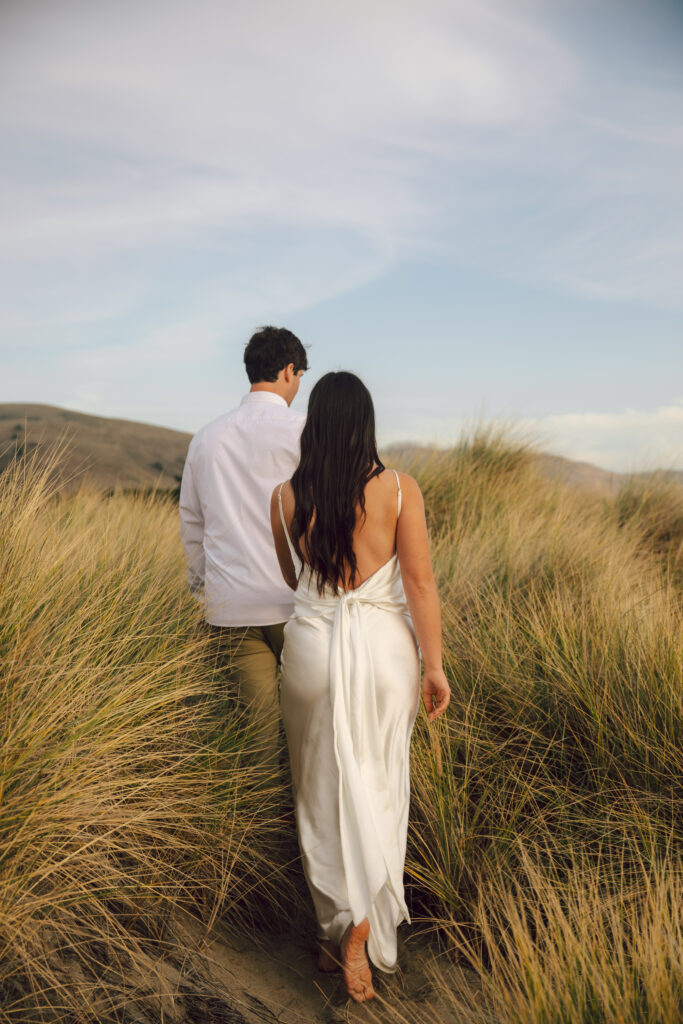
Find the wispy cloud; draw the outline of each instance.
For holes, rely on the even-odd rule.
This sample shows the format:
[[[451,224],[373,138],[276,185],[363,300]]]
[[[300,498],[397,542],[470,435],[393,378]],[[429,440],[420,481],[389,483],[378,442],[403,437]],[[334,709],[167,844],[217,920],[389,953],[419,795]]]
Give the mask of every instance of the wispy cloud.
[[[108,394],[102,411],[141,410],[155,373],[180,406],[193,359],[221,360],[221,338],[241,336],[257,323],[306,309],[380,279],[403,262],[424,259],[573,295],[680,309],[683,294],[682,75],[646,45],[629,58],[606,60],[584,26],[602,2],[562,6],[533,0],[511,6],[506,0],[385,0],[328,5],[305,0],[224,3],[219,0],[142,0],[133,11],[88,0],[64,0],[59,4],[6,2],[0,11],[0,121],[4,144],[0,182],[5,204],[0,235],[0,332],[13,352],[52,353],[41,362],[52,381],[64,377],[64,396]],[[25,356],[4,385],[24,394],[37,379],[36,357]],[[586,448],[585,433],[567,421],[561,429]],[[614,21],[611,53],[625,20]],[[584,422],[606,439],[608,426]],[[131,365],[139,367],[140,381],[130,379]]]
[[[492,425],[509,429],[511,434],[533,440],[543,450],[579,461],[585,461],[611,471],[632,472],[660,469],[683,469],[683,396],[668,405],[652,409],[628,409],[615,413],[577,413],[499,420],[495,416],[485,421]],[[382,440],[386,443],[411,439],[439,445],[454,443],[464,430],[471,429],[476,420],[453,417],[414,416],[407,425],[394,425]]]
[[[674,403],[651,410],[627,409],[617,414],[591,413],[558,415],[529,421],[529,426],[547,438],[547,445],[551,450],[610,469],[629,471],[649,470],[657,468],[676,469],[683,468],[683,398],[679,398]]]
[[[681,141],[679,91],[637,89],[626,77],[605,89],[599,70],[546,26],[535,3],[511,13],[508,3],[346,3],[342,9],[296,0],[291,3],[227,4],[203,0],[191,6],[168,0],[137,5],[134,24],[111,6],[72,2],[51,9],[30,2],[5,15],[1,108],[5,138],[14,148],[1,179],[9,197],[0,250],[36,287],[52,261],[86,256],[106,273],[113,253],[136,261],[153,246],[195,246],[201,258],[254,225],[296,233],[314,226],[330,246],[338,229],[356,234],[359,248],[373,247],[375,274],[416,251],[450,251],[452,258],[570,290],[667,302],[679,297],[681,203],[676,199]],[[302,282],[285,266],[280,272],[294,295]],[[118,271],[110,287],[128,289],[125,272]],[[320,289],[319,300],[335,292],[331,279]]]

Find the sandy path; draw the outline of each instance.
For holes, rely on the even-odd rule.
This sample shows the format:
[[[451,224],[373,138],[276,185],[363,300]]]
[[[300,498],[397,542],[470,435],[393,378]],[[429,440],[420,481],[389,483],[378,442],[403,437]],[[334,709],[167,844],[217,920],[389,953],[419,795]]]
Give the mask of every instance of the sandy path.
[[[441,1024],[461,1024],[461,1020],[437,1000],[425,975],[425,967],[434,956],[429,947],[405,926],[399,933],[399,971],[391,976],[372,971],[377,998],[368,1005],[356,1004],[348,1000],[340,972],[328,975],[316,969],[314,950],[295,936],[268,938],[268,949],[259,947],[250,938],[238,939],[219,927],[202,943],[202,926],[187,917],[181,925],[189,944],[202,944],[207,965],[207,988],[204,996],[186,994],[183,999],[186,1021],[198,1024],[260,1024],[267,1021],[282,1024],[335,1024],[342,1021],[437,1021]],[[453,984],[463,985],[463,973],[453,972]]]

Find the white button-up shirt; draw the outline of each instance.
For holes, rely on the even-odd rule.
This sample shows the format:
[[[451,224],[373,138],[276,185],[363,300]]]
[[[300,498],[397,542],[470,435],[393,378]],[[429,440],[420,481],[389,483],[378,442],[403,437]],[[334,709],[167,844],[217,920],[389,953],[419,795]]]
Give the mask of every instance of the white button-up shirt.
[[[300,459],[300,436],[306,416],[289,408],[283,398],[269,391],[248,392],[239,407],[205,426],[191,440],[183,473],[180,495],[181,536],[185,551],[190,589],[203,598],[207,622],[220,626],[269,625],[287,620],[293,609],[293,593],[283,580],[275,552],[270,520],[270,498],[275,485],[291,476]]]

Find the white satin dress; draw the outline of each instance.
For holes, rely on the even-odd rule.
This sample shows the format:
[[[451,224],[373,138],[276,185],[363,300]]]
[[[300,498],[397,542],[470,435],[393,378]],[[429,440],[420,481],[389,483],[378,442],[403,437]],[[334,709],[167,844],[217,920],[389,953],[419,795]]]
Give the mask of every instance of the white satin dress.
[[[349,923],[369,919],[368,955],[375,967],[390,973],[397,968],[397,925],[410,919],[404,898],[403,879],[410,795],[409,744],[419,704],[419,653],[405,597],[396,553],[356,589],[329,588],[320,596],[309,566],[305,566],[295,593],[294,613],[285,626],[282,658],[281,707],[290,755],[298,837],[304,869],[319,925],[319,937],[339,943]],[[296,570],[302,565],[285,524],[280,496],[280,515]],[[398,515],[401,507],[401,489],[398,485]]]

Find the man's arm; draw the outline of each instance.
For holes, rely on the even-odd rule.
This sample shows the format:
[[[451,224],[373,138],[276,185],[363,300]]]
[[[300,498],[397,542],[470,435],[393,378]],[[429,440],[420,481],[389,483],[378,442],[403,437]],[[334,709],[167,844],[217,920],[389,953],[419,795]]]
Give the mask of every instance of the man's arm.
[[[180,531],[186,559],[188,584],[192,593],[199,597],[204,588],[205,566],[205,558],[203,545],[204,525],[204,518],[194,480],[190,456],[189,452],[183,471],[180,493],[179,507],[180,517]]]

